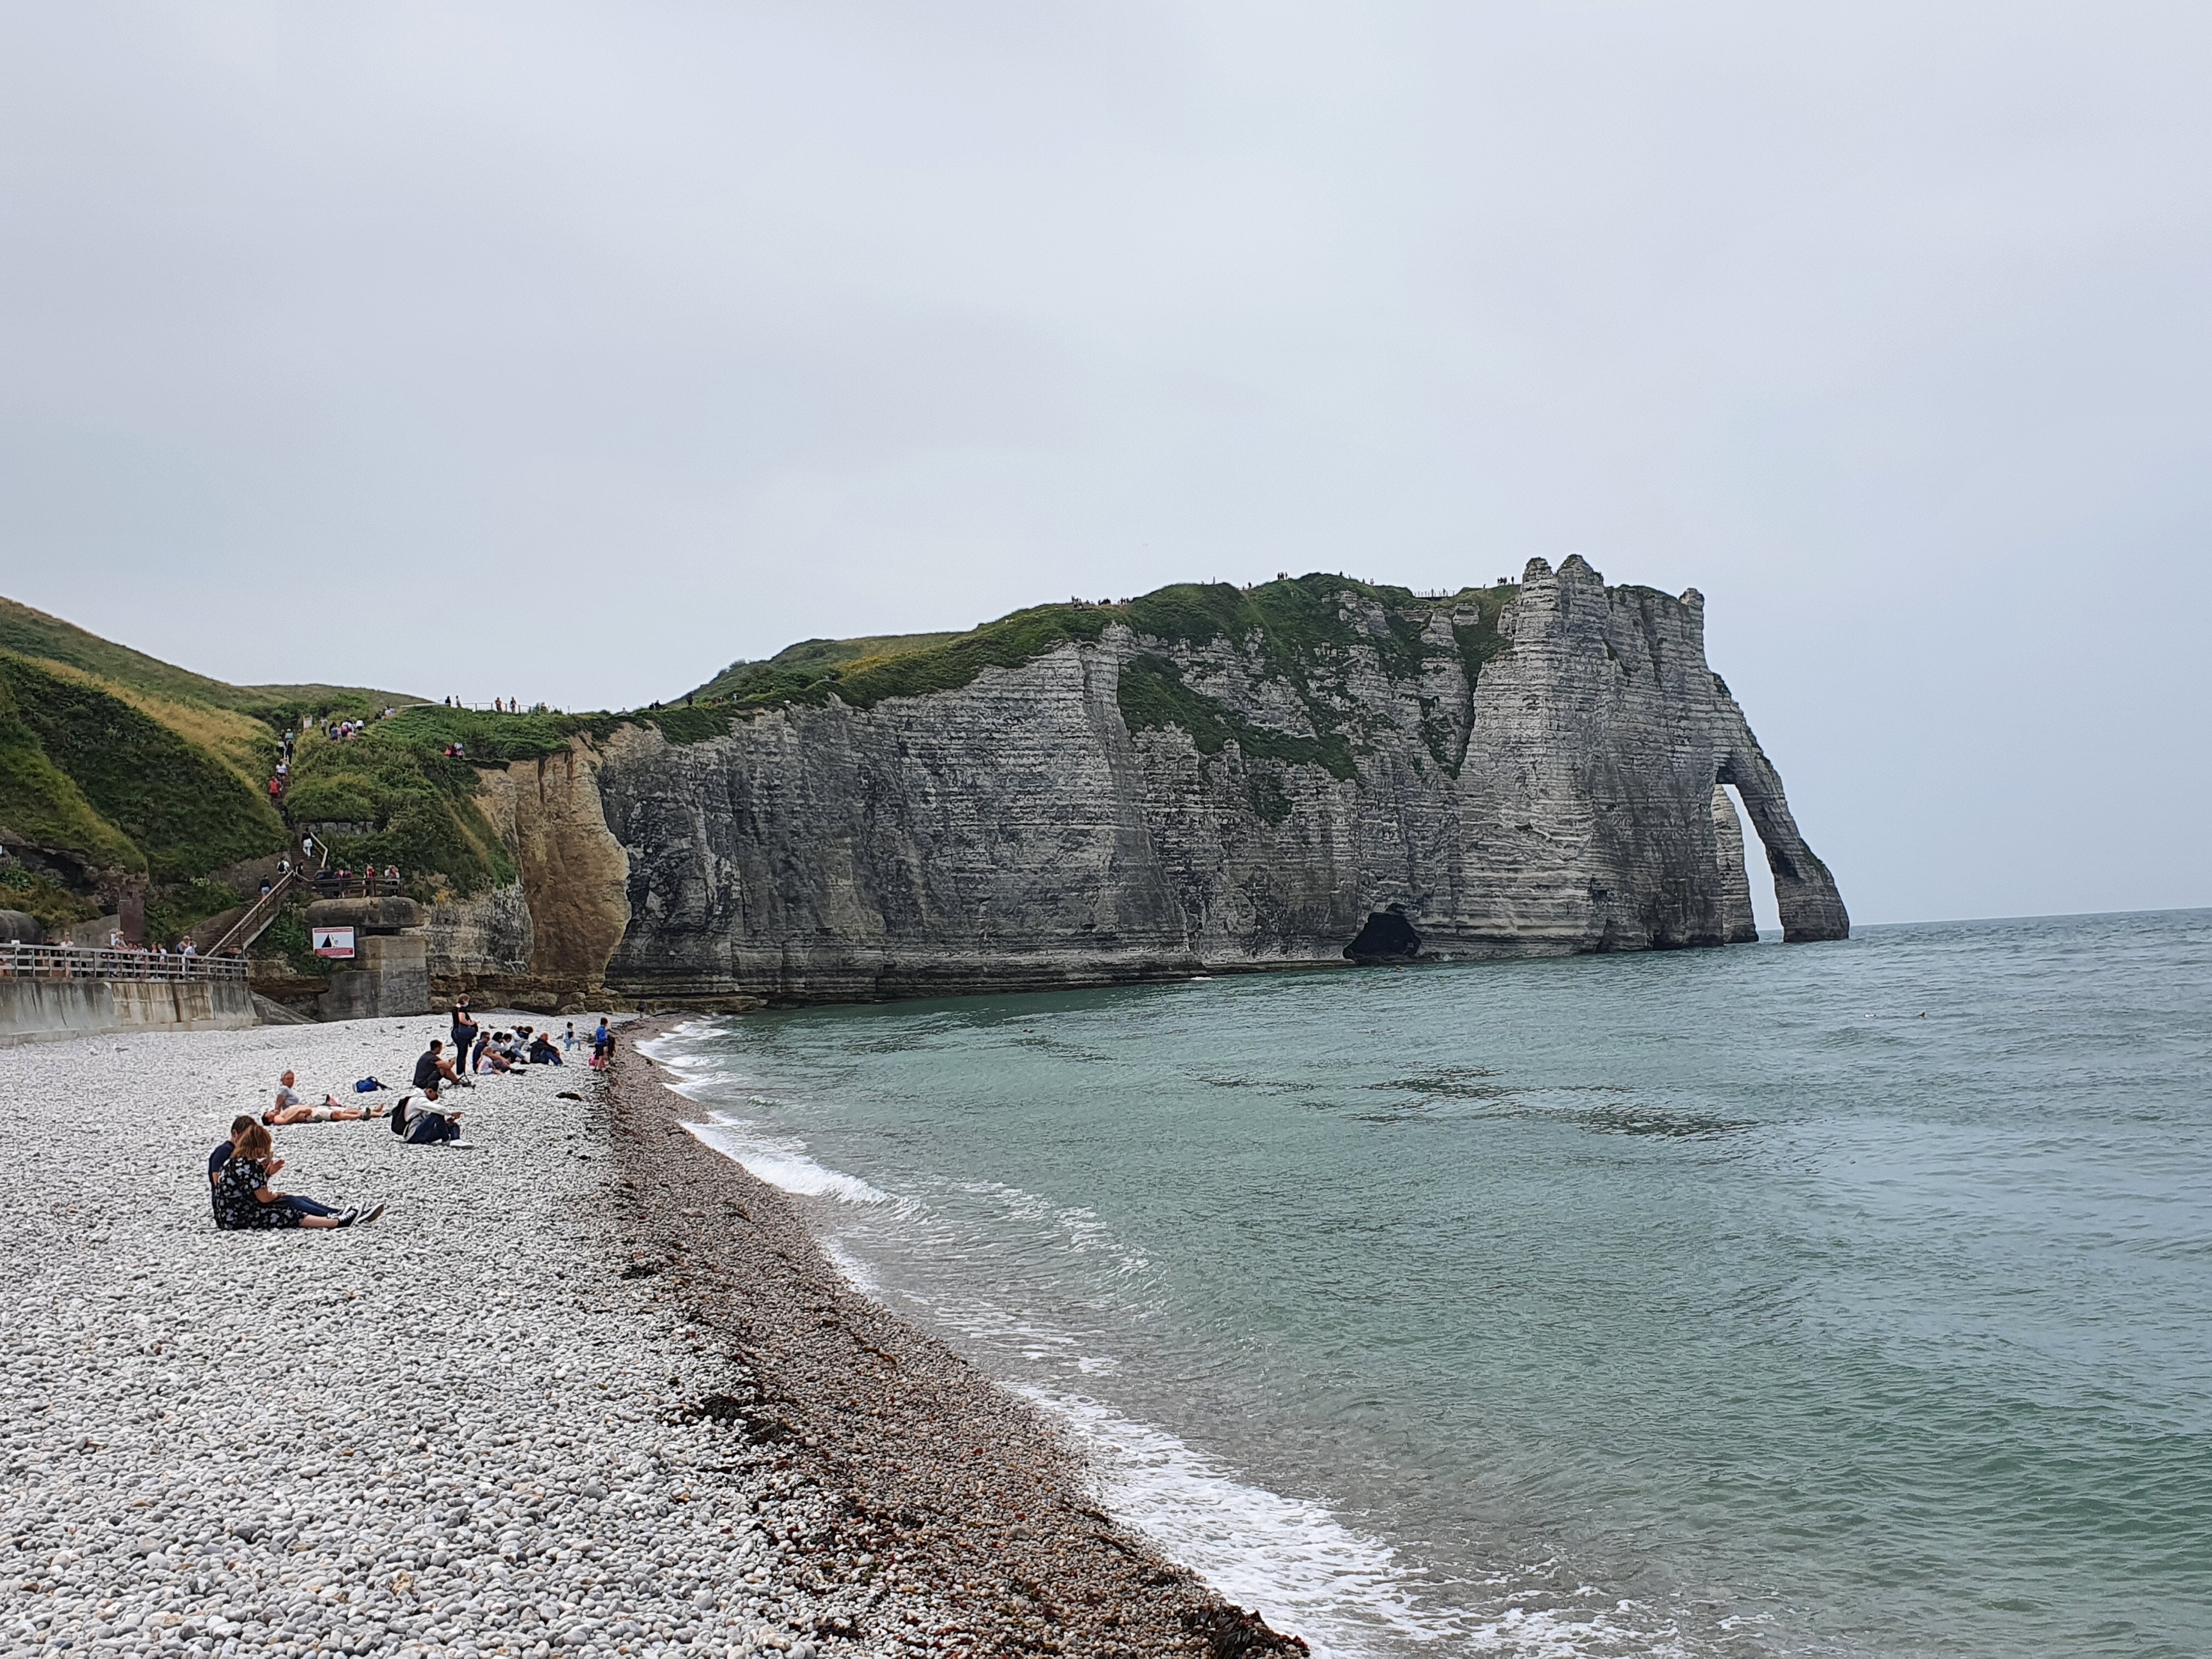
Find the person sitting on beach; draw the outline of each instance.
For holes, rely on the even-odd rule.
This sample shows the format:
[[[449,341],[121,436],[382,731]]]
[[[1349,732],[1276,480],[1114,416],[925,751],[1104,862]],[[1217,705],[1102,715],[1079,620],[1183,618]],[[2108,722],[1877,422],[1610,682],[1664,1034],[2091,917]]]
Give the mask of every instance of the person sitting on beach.
[[[381,1104],[359,1107],[343,1105],[335,1096],[327,1094],[322,1104],[311,1107],[301,1101],[295,1091],[295,1073],[289,1068],[283,1074],[274,1104],[262,1115],[261,1122],[272,1127],[300,1123],[359,1121],[383,1116],[386,1109]]]
[[[434,1144],[459,1138],[459,1110],[444,1109],[439,1104],[442,1089],[466,1084],[446,1054],[442,1041],[432,1039],[427,1050],[418,1058],[413,1076],[414,1086],[422,1091],[423,1101],[417,1104],[411,1095],[403,1097],[393,1114],[393,1128],[412,1144]]]
[[[413,1075],[413,1086],[423,1091],[434,1103],[442,1085],[460,1085],[464,1080],[444,1053],[445,1045],[441,1040],[432,1039],[426,1052],[418,1057]]]
[[[439,1103],[439,1091],[435,1085],[438,1073],[432,1073],[433,1084],[424,1085],[424,1098],[419,1103],[413,1095],[403,1096],[397,1109],[394,1126],[409,1145],[432,1145],[458,1141],[462,1134],[459,1110],[443,1109]]]
[[[503,1074],[514,1068],[504,1046],[510,1039],[507,1033],[502,1032],[488,1033],[479,1040],[474,1056],[473,1068],[479,1075],[488,1068],[495,1075]]]
[[[528,1059],[531,1063],[560,1066],[564,1063],[560,1051],[547,1033],[539,1032],[532,1038],[528,1052]]]
[[[373,1221],[384,1212],[381,1205],[365,1217],[352,1209],[337,1215],[318,1204],[313,1213],[305,1211],[293,1197],[274,1190],[269,1181],[283,1162],[270,1159],[272,1144],[267,1127],[249,1120],[232,1143],[232,1155],[223,1163],[213,1185],[213,1202],[216,1227],[225,1231],[299,1228],[325,1229],[351,1226],[362,1220]]]
[[[211,1193],[220,1187],[223,1171],[235,1156],[239,1139],[245,1131],[255,1126],[253,1118],[242,1115],[234,1119],[229,1139],[217,1146],[210,1155],[208,1167]],[[336,1216],[340,1212],[301,1194],[286,1195],[284,1200],[304,1216]],[[264,1175],[272,1176],[285,1166],[283,1159],[272,1159],[265,1165]],[[382,1206],[379,1206],[375,1214],[382,1214]]]

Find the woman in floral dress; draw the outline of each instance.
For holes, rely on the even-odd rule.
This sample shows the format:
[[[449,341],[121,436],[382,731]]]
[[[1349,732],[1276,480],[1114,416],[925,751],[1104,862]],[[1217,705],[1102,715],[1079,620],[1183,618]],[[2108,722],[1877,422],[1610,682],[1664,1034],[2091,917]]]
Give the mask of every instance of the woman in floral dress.
[[[233,1157],[223,1166],[212,1194],[216,1225],[222,1230],[253,1230],[276,1228],[325,1229],[352,1225],[356,1217],[351,1211],[340,1217],[303,1214],[269,1186],[268,1164],[273,1146],[266,1127],[251,1122],[237,1136]]]

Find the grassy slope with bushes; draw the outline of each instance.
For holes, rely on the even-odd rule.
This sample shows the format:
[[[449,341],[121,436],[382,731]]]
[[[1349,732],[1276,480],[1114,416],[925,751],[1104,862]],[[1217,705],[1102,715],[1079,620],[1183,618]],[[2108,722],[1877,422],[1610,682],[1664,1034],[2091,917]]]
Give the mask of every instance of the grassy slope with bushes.
[[[345,709],[365,714],[372,708],[418,701],[396,694],[367,688],[316,685],[236,685],[191,672],[89,633],[69,623],[12,600],[0,597],[0,650],[31,659],[59,663],[131,691],[173,703],[228,709],[261,720],[289,704],[298,713]]]
[[[20,724],[51,763],[54,757],[109,836],[77,831],[78,847],[88,841],[107,845],[118,832],[138,856],[111,856],[109,861],[127,868],[143,868],[158,882],[185,881],[226,865],[276,852],[286,842],[283,823],[270,803],[221,760],[159,721],[81,678],[62,676],[21,657],[0,654],[0,681],[6,684]]]
[[[295,826],[321,822],[374,823],[375,833],[331,839],[333,864],[398,867],[421,897],[441,885],[456,893],[471,894],[514,879],[514,866],[500,836],[477,805],[478,767],[544,758],[564,751],[577,735],[602,741],[624,723],[654,726],[672,743],[694,742],[727,733],[732,716],[726,707],[672,708],[627,714],[508,714],[419,703],[371,723],[354,739],[331,743],[318,731],[307,733],[297,748],[287,812]],[[444,751],[458,743],[466,758],[448,758]]]
[[[263,787],[276,755],[278,726],[323,710],[362,714],[404,699],[364,688],[230,685],[151,658],[14,601],[0,599],[0,845],[32,856],[0,860],[0,905],[29,911],[54,929],[94,915],[112,900],[113,877],[146,877],[149,936],[164,939],[238,902],[238,896],[204,878],[215,870],[282,850],[289,836]]]
[[[690,702],[740,697],[754,690],[770,675],[817,672],[860,659],[909,654],[949,643],[963,636],[957,633],[936,633],[836,640],[816,639],[793,644],[768,660],[738,660],[688,696]]]
[[[0,845],[9,840],[75,854],[92,867],[143,871],[146,860],[127,838],[100,819],[73,779],[48,757],[38,733],[22,719],[9,675],[0,672]],[[7,908],[28,908],[27,905],[12,904]]]
[[[330,820],[374,823],[375,833],[332,840],[332,863],[353,867],[396,866],[424,898],[439,884],[465,895],[514,879],[514,870],[500,836],[477,804],[477,773],[469,761],[446,758],[441,752],[459,726],[514,725],[509,744],[499,745],[479,735],[466,743],[471,757],[487,762],[548,753],[564,745],[567,738],[526,729],[528,722],[550,723],[550,717],[471,715],[467,712],[421,707],[369,725],[356,738],[333,742],[317,731],[303,736],[295,750],[292,787],[285,805],[295,826]]]

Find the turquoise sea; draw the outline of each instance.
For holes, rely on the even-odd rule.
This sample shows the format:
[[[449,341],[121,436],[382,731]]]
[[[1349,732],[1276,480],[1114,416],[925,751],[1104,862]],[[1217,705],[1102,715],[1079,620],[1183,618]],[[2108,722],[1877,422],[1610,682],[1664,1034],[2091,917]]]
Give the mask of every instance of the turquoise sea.
[[[2173,1656],[2212,1654],[2212,911],[1867,928],[1844,944],[1230,978],[1109,991],[789,1012],[695,1024],[650,1049],[682,1071],[720,1149],[797,1194],[854,1279],[1057,1415],[1091,1454],[1108,1504],[1241,1601],[1330,1654]]]

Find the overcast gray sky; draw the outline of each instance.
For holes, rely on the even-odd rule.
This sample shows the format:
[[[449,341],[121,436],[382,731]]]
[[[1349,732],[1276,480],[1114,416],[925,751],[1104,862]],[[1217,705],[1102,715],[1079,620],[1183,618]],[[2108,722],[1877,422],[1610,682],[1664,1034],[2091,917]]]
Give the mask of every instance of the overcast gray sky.
[[[339,678],[436,695],[632,705],[801,637],[961,627],[1036,600],[1324,568],[1423,587],[1482,580],[1578,550],[1610,578],[1708,593],[1709,641],[1862,921],[2212,903],[2207,843],[2208,383],[2212,381],[2212,13],[2192,4],[70,4],[0,3],[0,591],[171,660],[237,681]]]

